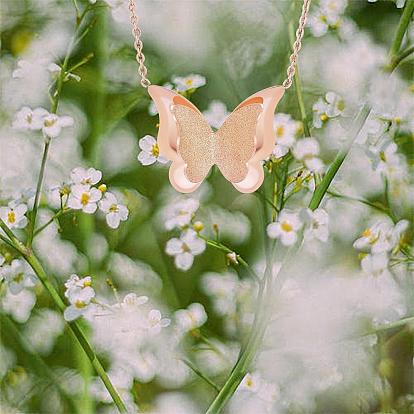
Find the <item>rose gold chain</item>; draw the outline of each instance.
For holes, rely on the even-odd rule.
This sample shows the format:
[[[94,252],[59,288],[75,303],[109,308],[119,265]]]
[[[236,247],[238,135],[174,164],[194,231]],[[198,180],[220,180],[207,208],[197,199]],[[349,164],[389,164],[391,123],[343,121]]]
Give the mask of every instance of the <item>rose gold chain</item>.
[[[311,0],[304,0],[302,8],[302,12],[299,20],[299,24],[296,33],[296,39],[293,45],[293,52],[290,56],[289,60],[290,64],[286,72],[288,77],[283,81],[282,85],[286,90],[292,85],[294,74],[295,74],[298,55],[301,48],[301,43],[304,33],[306,22],[308,16]]]
[[[143,47],[143,43],[141,39],[142,32],[139,26],[138,21],[138,17],[136,13],[134,0],[128,0],[128,6],[130,13],[130,19],[132,26],[132,33],[134,37],[134,46],[136,50],[136,59],[138,63],[138,73],[140,78],[140,82],[143,87],[146,88],[151,85],[150,81],[147,77],[148,72],[147,68],[145,64],[145,56],[142,51]]]
[[[132,33],[134,37],[134,46],[136,50],[136,59],[139,65],[138,70],[141,85],[146,88],[152,84],[147,77],[148,71],[145,65],[145,56],[142,51],[143,47],[143,43],[141,39],[142,32],[138,23],[138,17],[136,13],[134,0],[128,0],[128,6],[130,13],[130,18],[132,26]],[[290,64],[287,70],[287,78],[283,81],[282,85],[286,90],[292,85],[293,79],[296,69],[298,55],[301,48],[301,43],[304,33],[307,18],[309,11],[311,0],[304,0],[298,28],[296,32],[296,39],[293,45],[293,51],[289,59]]]

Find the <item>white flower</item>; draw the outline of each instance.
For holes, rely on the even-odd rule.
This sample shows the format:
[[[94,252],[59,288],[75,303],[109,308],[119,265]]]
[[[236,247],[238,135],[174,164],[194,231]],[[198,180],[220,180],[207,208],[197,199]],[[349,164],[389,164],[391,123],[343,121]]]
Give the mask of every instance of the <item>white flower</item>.
[[[318,98],[320,99],[315,103],[314,103],[312,108],[313,112],[313,126],[316,128],[321,128],[325,122],[329,119],[327,114],[328,110],[328,103],[324,100],[322,98]]]
[[[21,204],[26,204],[31,210],[33,207],[36,191],[37,190],[30,188],[28,188],[21,191],[17,192],[13,194],[13,200],[9,203],[9,207],[15,208],[16,207]]]
[[[43,122],[42,131],[45,136],[51,138],[55,138],[59,136],[61,132],[62,128],[69,127],[73,125],[74,121],[72,117],[68,116],[60,116],[50,113],[43,118]]]
[[[35,275],[30,271],[24,261],[18,259],[14,259],[10,265],[6,265],[2,267],[2,271],[1,273],[8,285],[9,290],[11,294],[16,295],[20,293],[25,287],[31,287],[35,285],[36,279]]]
[[[214,100],[209,105],[207,110],[203,112],[204,117],[213,128],[219,129],[222,125],[229,114],[225,104],[222,102]]]
[[[95,213],[97,209],[97,203],[102,197],[101,191],[93,187],[92,188],[87,185],[76,184],[71,187],[71,192],[68,198],[68,202],[67,203],[68,207],[77,210],[81,210],[86,213],[91,214]]]
[[[279,394],[279,387],[275,384],[265,381],[257,371],[253,373],[247,373],[240,384],[238,390],[244,391],[248,391],[257,395],[262,400],[270,403],[274,401]]]
[[[316,156],[319,154],[319,144],[317,140],[313,138],[304,138],[298,141],[297,141],[292,151],[294,156],[297,160],[302,161],[308,170],[312,172],[322,172],[324,168],[324,165],[321,159]]]
[[[77,167],[72,170],[70,176],[73,183],[76,184],[88,185],[91,186],[97,184],[102,178],[102,172],[93,168],[87,168]]]
[[[194,74],[191,74],[185,77],[174,76],[171,81],[175,84],[177,91],[182,92],[184,92],[192,89],[196,89],[206,84],[206,78],[200,75]]]
[[[106,214],[106,221],[109,227],[115,229],[119,227],[121,221],[127,221],[129,212],[127,208],[123,205],[119,204],[114,194],[110,193],[111,192],[106,192],[103,198],[99,203],[100,210]]]
[[[345,102],[343,98],[337,94],[333,92],[329,92],[325,95],[326,103],[327,101],[326,115],[330,118],[336,117],[343,114],[343,113],[345,109]]]
[[[287,114],[279,113],[274,116],[274,120],[273,125],[275,132],[276,141],[275,147],[273,151],[273,156],[274,154],[277,159],[285,155],[293,145],[295,141],[295,138],[299,128],[299,123],[291,118],[291,116]]]
[[[205,250],[206,246],[205,241],[199,238],[194,230],[189,229],[182,233],[179,239],[177,238],[170,239],[167,243],[166,248],[166,252],[167,254],[175,257],[175,264],[178,269],[185,271],[191,268],[194,260],[194,256],[201,254]]]
[[[388,268],[388,263],[389,261],[387,253],[383,253],[375,254],[369,254],[364,257],[361,261],[361,266],[364,272],[370,275],[375,276],[379,276],[386,272]]]
[[[323,209],[319,208],[313,211],[307,208],[304,213],[305,219],[307,222],[307,227],[304,234],[306,239],[316,239],[326,243],[329,235],[329,227],[328,229],[329,222],[329,218],[328,213]]]
[[[394,227],[391,223],[383,221],[379,221],[369,228],[368,228],[362,233],[361,237],[356,240],[353,245],[356,249],[364,251],[369,251],[373,254],[375,254],[392,251],[399,243],[402,235],[407,229],[410,223],[406,220],[400,220]]]
[[[43,120],[46,115],[48,115],[48,111],[43,108],[36,108],[32,110],[30,107],[22,107],[16,114],[12,126],[14,129],[21,130],[40,130],[43,125]]]
[[[120,306],[123,310],[130,311],[135,311],[137,307],[138,307],[148,302],[148,297],[146,296],[138,296],[134,293],[130,293],[126,295],[125,296]]]
[[[26,289],[15,295],[8,291],[7,291],[5,296],[1,300],[2,308],[6,313],[11,315],[17,322],[24,323],[29,319],[31,311],[36,303],[36,295],[29,290]]]
[[[241,390],[246,390],[255,393],[260,389],[262,381],[260,374],[256,372],[253,373],[247,373],[244,377],[239,386],[240,391]]]
[[[74,274],[68,280],[65,284],[66,290],[65,295],[68,299],[71,305],[65,309],[64,314],[64,319],[68,321],[72,321],[85,314],[89,310],[89,306],[91,301],[95,296],[95,292],[91,285],[91,277],[88,276],[82,279],[78,276]]]
[[[155,138],[149,135],[147,135],[139,140],[139,146],[142,150],[138,156],[138,160],[141,164],[145,166],[154,164],[157,161],[161,163],[165,163],[169,160],[167,160],[159,154],[159,148]]]
[[[20,204],[15,207],[12,201],[7,207],[0,207],[0,217],[10,229],[16,228],[21,229],[27,226],[28,221],[25,215],[27,211],[27,204]]]
[[[187,332],[196,329],[203,325],[207,320],[207,315],[204,308],[202,304],[196,303],[192,303],[185,309],[181,309],[175,312],[175,318],[178,325],[183,331]]]
[[[166,327],[170,325],[170,319],[166,318],[163,318],[161,313],[158,309],[153,309],[148,313],[147,320],[147,329],[148,327],[150,333],[156,335],[160,333],[161,329]]]
[[[174,228],[182,228],[190,224],[194,214],[198,210],[199,206],[199,200],[192,198],[187,198],[172,202],[165,210],[165,227],[167,230],[171,230]]]
[[[270,223],[267,227],[267,233],[270,238],[276,239],[280,239],[283,245],[290,246],[294,244],[297,240],[297,232],[302,228],[302,223],[300,220],[299,214],[295,212],[287,210],[283,210],[280,214],[276,222]]]

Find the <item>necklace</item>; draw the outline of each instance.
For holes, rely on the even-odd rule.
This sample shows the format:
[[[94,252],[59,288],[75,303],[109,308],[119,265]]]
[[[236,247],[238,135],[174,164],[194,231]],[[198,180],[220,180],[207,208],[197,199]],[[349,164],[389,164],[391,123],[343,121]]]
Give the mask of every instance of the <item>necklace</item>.
[[[160,120],[157,141],[160,154],[172,162],[169,172],[170,183],[178,192],[187,193],[195,191],[206,177],[213,165],[217,165],[222,174],[239,192],[252,193],[260,187],[264,179],[262,160],[267,159],[272,152],[275,142],[273,127],[273,118],[276,107],[285,92],[292,84],[311,0],[304,0],[289,65],[287,71],[287,76],[281,86],[273,86],[260,91],[250,96],[237,106],[217,131],[213,131],[197,107],[181,95],[163,87],[150,84],[143,51],[142,32],[139,26],[134,0],[128,0],[139,77],[141,85],[147,89],[157,108]]]

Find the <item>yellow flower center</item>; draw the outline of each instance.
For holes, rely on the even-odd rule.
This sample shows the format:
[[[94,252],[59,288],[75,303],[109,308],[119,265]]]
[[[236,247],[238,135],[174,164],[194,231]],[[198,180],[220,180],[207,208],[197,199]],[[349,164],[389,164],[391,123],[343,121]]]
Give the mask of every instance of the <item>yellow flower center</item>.
[[[12,211],[10,211],[7,216],[8,222],[12,224],[16,222],[16,216],[14,212]]]
[[[192,86],[193,82],[193,79],[187,79],[185,82],[186,85],[188,86]]]
[[[13,278],[13,280],[17,283],[19,283],[23,281],[24,275],[23,273],[20,273],[16,274]]]
[[[56,119],[52,118],[50,119],[45,119],[44,121],[44,125],[45,127],[49,127],[53,126],[56,122]]]
[[[109,209],[110,212],[118,212],[118,210],[119,210],[117,205],[116,204],[112,204]]]
[[[372,233],[371,229],[367,229],[363,231],[362,236],[365,237],[369,237],[373,234]]]
[[[85,302],[81,301],[82,300],[77,300],[75,303],[75,307],[79,309],[85,308],[86,306]]]
[[[90,197],[89,193],[82,193],[80,200],[81,204],[84,206],[88,204]]]
[[[284,132],[284,127],[285,126],[281,125],[277,127],[276,130],[276,135],[278,138],[283,136]]]
[[[159,155],[159,148],[157,144],[154,144],[152,147],[151,152],[153,156],[158,157]]]
[[[337,108],[341,111],[343,111],[345,108],[345,104],[344,100],[339,100],[337,106]]]
[[[293,229],[292,225],[288,222],[285,221],[281,223],[281,227],[283,231],[287,232],[291,232]]]
[[[247,376],[246,382],[246,386],[250,388],[251,387],[253,386],[253,381],[251,376],[249,376],[248,378]]]
[[[29,123],[30,125],[31,121],[32,123],[33,117],[31,113],[30,113],[26,116],[26,120],[28,124]]]
[[[88,280],[89,281],[85,281],[83,284],[83,287],[88,287],[92,286],[92,281]]]
[[[190,248],[189,247],[185,242],[184,244],[183,242],[182,247],[183,252],[191,252]]]

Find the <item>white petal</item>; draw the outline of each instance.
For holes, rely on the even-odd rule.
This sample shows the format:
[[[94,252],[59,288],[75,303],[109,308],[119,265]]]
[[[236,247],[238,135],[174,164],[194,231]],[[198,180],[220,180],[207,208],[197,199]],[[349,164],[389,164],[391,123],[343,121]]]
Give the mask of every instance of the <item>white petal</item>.
[[[119,226],[120,222],[120,218],[119,214],[114,212],[110,212],[110,213],[106,215],[106,221],[109,227],[113,229],[117,229]]]
[[[145,136],[139,140],[139,146],[142,150],[146,152],[151,153],[154,144],[155,145],[156,144],[156,140],[153,136],[149,135],[147,135]]]
[[[75,197],[71,194],[68,198],[67,204],[69,208],[77,210],[82,209],[83,207],[79,199]]]
[[[96,212],[97,208],[97,204],[95,203],[88,203],[87,205],[83,206],[82,211],[88,214],[94,214]]]
[[[175,256],[175,264],[177,268],[182,270],[185,271],[191,268],[192,264],[193,264],[194,258],[192,254],[187,252],[183,253],[182,253]]]
[[[267,236],[274,239],[279,237],[281,232],[280,227],[280,223],[274,222],[276,223],[270,223],[267,227]]]
[[[102,197],[102,192],[99,190],[95,188],[91,188],[90,191],[90,197],[89,202],[94,203],[101,199]]]
[[[64,319],[69,322],[74,320],[81,316],[81,312],[75,307],[72,305],[68,307],[67,307],[64,312]]]
[[[183,243],[180,239],[174,238],[168,241],[166,245],[166,249],[165,250],[167,254],[173,256],[182,253],[182,249]]]
[[[149,152],[141,151],[138,156],[138,160],[142,165],[146,166],[154,164],[156,161],[157,160],[155,156],[154,156],[150,153]]]

